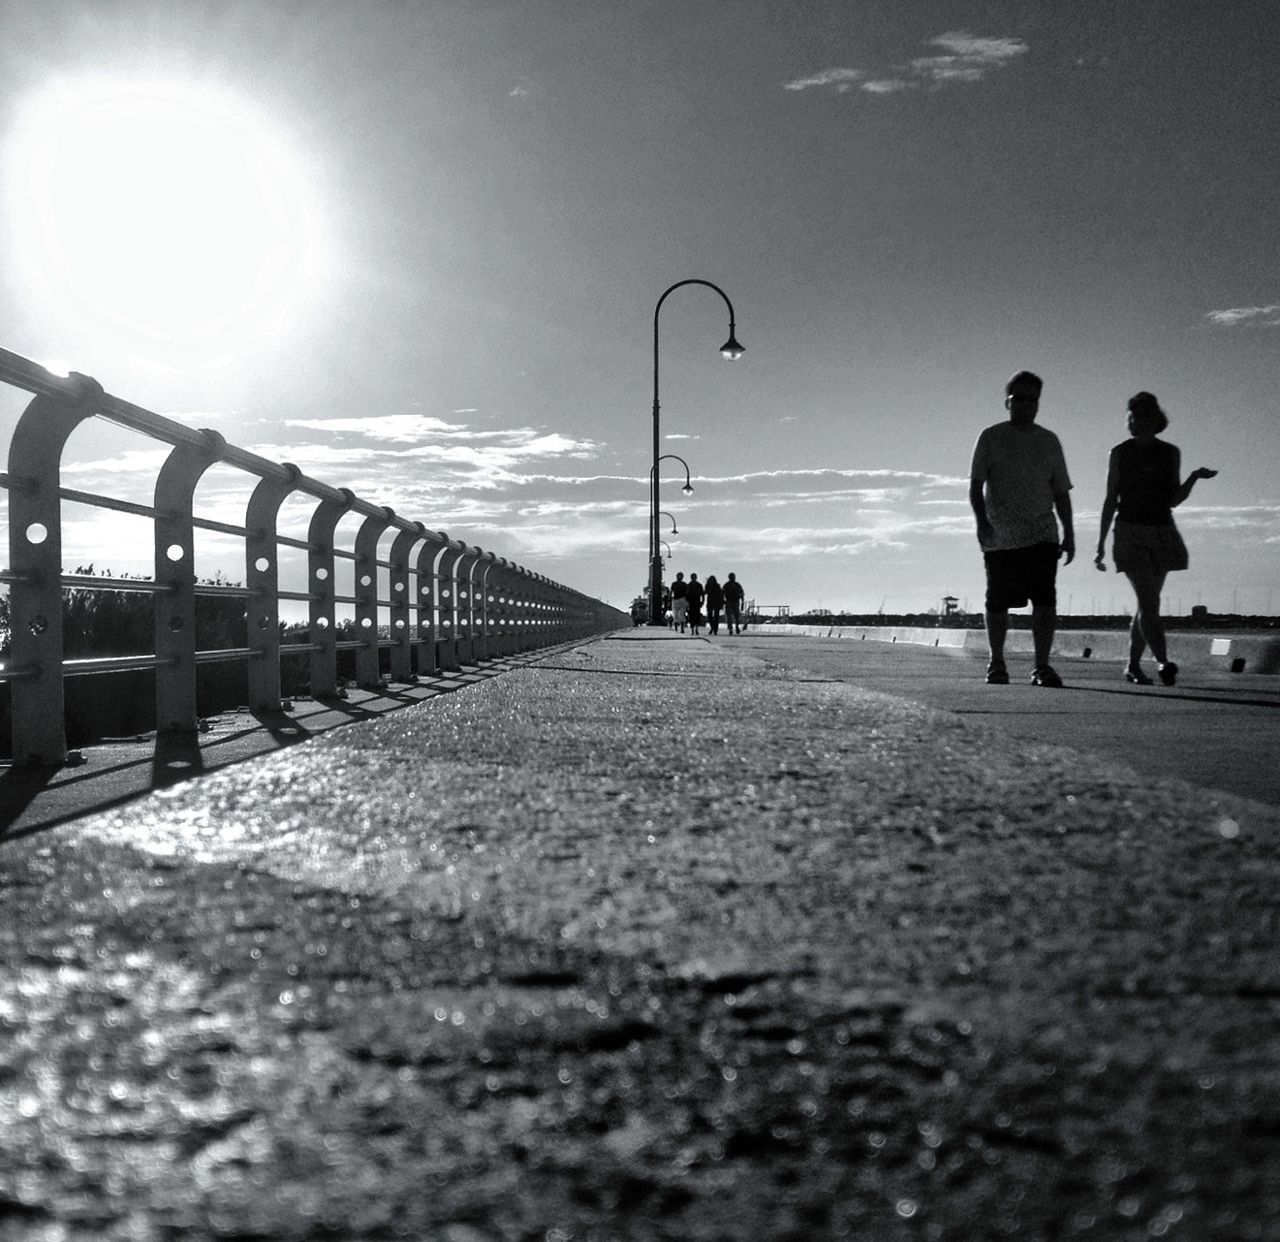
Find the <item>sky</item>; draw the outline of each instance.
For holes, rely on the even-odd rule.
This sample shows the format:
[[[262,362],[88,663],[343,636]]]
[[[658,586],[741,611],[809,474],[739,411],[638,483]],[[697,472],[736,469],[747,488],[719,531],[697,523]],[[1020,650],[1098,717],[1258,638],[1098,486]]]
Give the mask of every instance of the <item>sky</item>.
[[[729,308],[699,284],[673,291],[659,313],[660,448],[689,464],[662,463],[660,494],[669,573],[736,574],[758,606],[898,613],[936,609],[945,595],[980,610],[984,577],[965,483],[973,443],[983,426],[1002,420],[1005,379],[1027,367],[1045,379],[1040,419],[1065,445],[1081,555],[1058,575],[1061,612],[1118,612],[1130,602],[1124,578],[1092,566],[1109,447],[1125,437],[1125,400],[1142,388],[1160,397],[1185,466],[1219,469],[1177,512],[1192,568],[1168,579],[1164,609],[1280,613],[1280,170],[1275,136],[1280,130],[1280,4],[1272,0],[857,0],[78,0],[0,0],[0,346],[52,366],[94,375],[109,393],[227,439],[623,609],[646,585],[656,304],[675,282],[708,280],[731,301],[744,356],[722,360]],[[68,445],[63,485],[149,502],[162,448],[96,419]],[[138,519],[66,507],[66,562],[146,574],[150,538]],[[218,464],[201,481],[196,512],[234,524],[254,480]],[[243,580],[240,553],[223,535],[197,545],[197,574]],[[0,434],[5,446],[27,396],[0,386]],[[288,501],[284,525],[304,523],[309,503]]]

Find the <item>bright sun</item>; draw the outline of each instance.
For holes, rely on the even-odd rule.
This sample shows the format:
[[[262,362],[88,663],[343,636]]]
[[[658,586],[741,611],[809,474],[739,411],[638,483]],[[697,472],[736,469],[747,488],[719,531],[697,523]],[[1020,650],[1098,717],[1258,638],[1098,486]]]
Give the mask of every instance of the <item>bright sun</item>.
[[[67,328],[111,327],[120,343],[176,361],[205,361],[232,353],[284,318],[316,275],[316,223],[307,178],[289,149],[267,122],[233,99],[174,82],[129,83],[99,80],[63,85],[29,101],[7,149],[5,188],[18,259],[30,288],[54,303]]]

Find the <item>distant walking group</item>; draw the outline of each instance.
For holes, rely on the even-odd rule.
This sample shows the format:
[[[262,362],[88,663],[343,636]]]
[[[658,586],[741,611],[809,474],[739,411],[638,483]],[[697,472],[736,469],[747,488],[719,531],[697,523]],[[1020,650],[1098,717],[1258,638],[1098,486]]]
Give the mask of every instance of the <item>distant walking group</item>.
[[[696,573],[690,573],[687,582],[683,572],[677,572],[664,603],[664,615],[669,615],[669,626],[682,632],[690,631],[699,636],[705,623],[710,635],[718,635],[722,617],[728,634],[742,634],[742,621],[741,611],[744,598],[744,589],[731,571],[722,586],[714,575],[708,575],[705,584],[700,582]]]
[[[985,618],[989,652],[986,681],[996,685],[1010,682],[1005,656],[1009,609],[1031,605],[1034,664],[1031,680],[1037,686],[1062,687],[1062,679],[1049,662],[1056,623],[1056,572],[1060,556],[1069,565],[1076,554],[1070,487],[1063,449],[1056,435],[1035,423],[1043,384],[1036,374],[1020,370],[1005,385],[1007,420],[984,429],[976,441],[971,462],[969,495],[986,570]],[[1169,421],[1154,395],[1144,390],[1128,400],[1128,439],[1111,449],[1095,564],[1105,572],[1106,539],[1114,521],[1112,554],[1116,569],[1126,575],[1137,597],[1124,679],[1139,686],[1155,684],[1140,666],[1144,651],[1150,648],[1162,685],[1173,686],[1179,669],[1169,658],[1159,607],[1166,574],[1188,567],[1188,553],[1173,521],[1172,510],[1188,498],[1196,481],[1214,477],[1217,472],[1200,466],[1181,481],[1179,448],[1157,438]]]

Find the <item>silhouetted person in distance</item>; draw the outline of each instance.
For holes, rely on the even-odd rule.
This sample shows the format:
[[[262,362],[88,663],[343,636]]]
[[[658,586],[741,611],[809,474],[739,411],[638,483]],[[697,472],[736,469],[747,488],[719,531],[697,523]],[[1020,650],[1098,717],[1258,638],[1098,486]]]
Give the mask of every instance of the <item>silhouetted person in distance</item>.
[[[696,573],[690,573],[686,595],[688,606],[688,619],[691,632],[696,635],[700,633],[700,628],[703,622],[702,609],[704,594],[704,587],[698,580]]]
[[[671,608],[671,597],[670,588],[665,588],[662,595],[661,612],[663,622],[666,626],[670,627],[672,623]]]
[[[735,573],[729,572],[723,588],[726,627],[729,634],[741,634],[741,609],[744,598],[744,589],[736,579]]]
[[[677,572],[671,587],[672,619],[672,628],[677,628],[681,632],[685,632],[687,620],[687,591],[688,585],[684,580],[683,572]]]
[[[1095,565],[1105,573],[1105,541],[1114,516],[1113,558],[1117,570],[1126,574],[1135,592],[1137,605],[1131,628],[1129,658],[1124,674],[1126,682],[1142,685],[1154,684],[1141,667],[1142,652],[1149,647],[1156,661],[1159,678],[1166,687],[1176,684],[1177,665],[1168,659],[1166,637],[1159,609],[1166,573],[1187,569],[1189,561],[1187,550],[1173,520],[1172,510],[1188,498],[1197,480],[1215,477],[1218,471],[1200,466],[1180,482],[1180,451],[1175,445],[1156,438],[1166,429],[1169,419],[1152,393],[1142,391],[1129,399],[1127,422],[1130,438],[1111,448]]]
[[[710,635],[717,635],[719,631],[720,620],[724,603],[723,590],[715,575],[708,575],[705,587],[705,604],[708,627]]]
[[[1031,604],[1034,653],[1033,685],[1059,688],[1063,681],[1049,663],[1056,623],[1056,576],[1058,556],[1065,555],[1065,565],[1074,559],[1075,545],[1069,478],[1061,445],[1055,434],[1035,424],[1043,381],[1030,371],[1018,371],[1005,386],[1005,405],[1009,419],[982,430],[974,446],[970,472],[970,502],[976,519],[978,540],[983,551],[987,582],[985,614],[990,657],[985,681],[991,684],[1008,684],[1009,678],[1004,656],[1009,609]],[[1062,524],[1061,542],[1054,512]]]

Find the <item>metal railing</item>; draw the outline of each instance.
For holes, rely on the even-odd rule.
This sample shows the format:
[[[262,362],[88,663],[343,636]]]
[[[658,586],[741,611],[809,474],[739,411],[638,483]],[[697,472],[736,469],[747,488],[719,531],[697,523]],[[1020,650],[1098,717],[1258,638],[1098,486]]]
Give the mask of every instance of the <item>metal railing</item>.
[[[277,463],[229,443],[217,431],[193,429],[104,392],[100,384],[85,375],[57,376],[30,360],[0,348],[0,381],[34,394],[14,430],[1,486],[9,492],[9,567],[0,577],[10,590],[11,653],[0,674],[10,685],[14,761],[53,767],[67,761],[63,680],[68,676],[154,668],[157,729],[165,733],[197,730],[196,665],[227,660],[247,662],[249,709],[263,713],[282,710],[280,657],[306,654],[313,697],[338,694],[338,651],[354,650],[357,686],[372,689],[382,684],[381,651],[389,650],[389,679],[396,682],[488,658],[570,641],[630,624],[626,614],[536,573],[313,478],[288,463]],[[60,486],[64,444],[77,426],[98,417],[172,446],[157,476],[151,506]],[[62,572],[62,501],[150,518],[154,534],[154,576],[148,580]],[[144,591],[154,598],[154,652],[149,655],[67,660],[63,640],[63,590],[70,587],[101,591]],[[195,516],[194,494],[201,475],[216,462],[258,477],[240,525]],[[245,599],[247,647],[197,651],[195,598],[220,595]],[[245,586],[197,582],[194,565],[197,528],[244,539]],[[276,532],[282,502],[299,492],[316,499],[305,541]],[[279,551],[283,546],[307,551],[307,590],[290,592],[279,587]],[[281,643],[280,603],[287,600],[308,604],[308,642]],[[337,524],[348,514],[362,515],[351,550],[336,547]],[[337,604],[354,606],[355,639],[342,640],[336,622]],[[354,594],[336,594],[336,561],[353,561]],[[397,531],[385,560],[378,557],[378,542],[389,529]],[[379,569],[387,569],[388,597],[378,596]],[[389,620],[380,634],[379,609]]]

